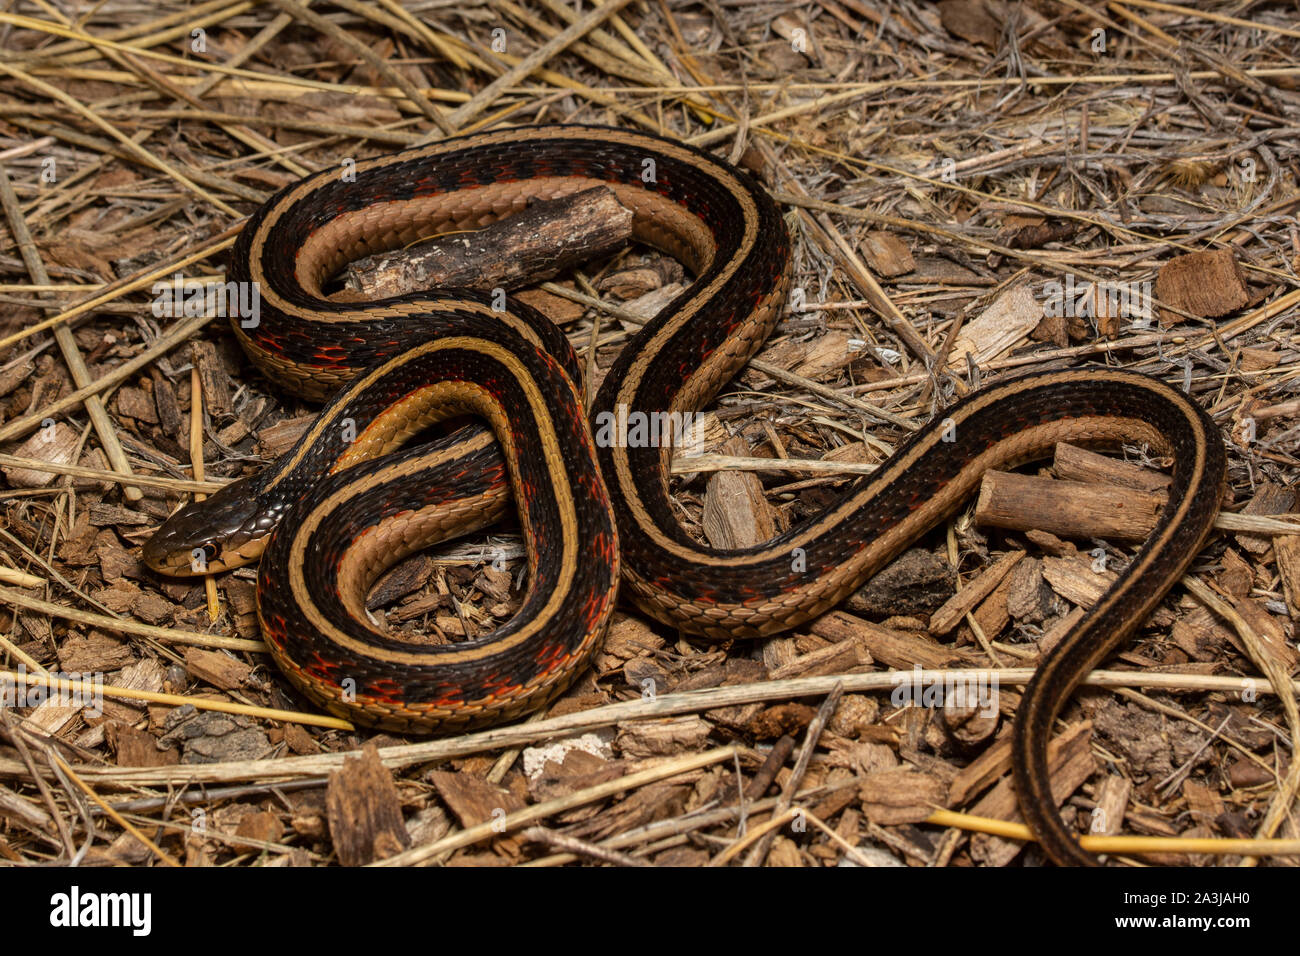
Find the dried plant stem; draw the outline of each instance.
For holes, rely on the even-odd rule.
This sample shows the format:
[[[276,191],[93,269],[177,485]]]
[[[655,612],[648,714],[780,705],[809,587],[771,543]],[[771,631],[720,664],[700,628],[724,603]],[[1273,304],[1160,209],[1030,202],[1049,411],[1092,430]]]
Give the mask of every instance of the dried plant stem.
[[[33,281],[42,285],[49,284],[49,277],[28,229],[7,170],[0,164],[0,202],[24,262]],[[115,472],[130,477],[131,469],[103,402],[98,395],[91,395],[85,401],[86,410],[106,455]],[[74,382],[79,388],[90,384],[91,377],[75,339],[66,323],[53,326],[53,334]],[[132,485],[123,485],[123,496],[130,501],[140,501],[144,495],[140,488]],[[46,309],[47,314],[56,313],[58,309]]]
[[[102,693],[105,697],[142,701],[179,707],[191,704],[196,709],[258,717],[266,719],[345,730],[355,729],[351,723],[335,717],[234,703],[194,696],[176,695],[52,677],[40,674],[28,674],[0,669],[0,676],[34,686],[84,695]]]
[[[238,212],[191,180],[167,163],[140,147],[135,141],[121,133],[114,127],[59,89],[28,74],[16,66],[0,60],[0,71],[28,85],[47,96],[58,100],[90,122],[106,132],[141,161],[169,176],[184,188],[232,218],[240,218]]]
[[[202,315],[187,319],[174,327],[165,335],[135,356],[89,384],[72,392],[37,411],[16,419],[0,428],[0,441],[19,437],[41,425],[44,420],[81,403],[89,396],[95,395],[133,375],[158,357],[186,341],[196,332],[216,317],[211,315]]]
[[[519,725],[400,746],[379,748],[382,763],[393,769],[518,746],[610,726],[629,720],[660,718],[755,702],[826,695],[840,682],[847,694],[890,691],[914,677],[912,670],[879,673],[839,675],[745,684],[661,696],[653,700],[632,700]],[[345,757],[360,755],[357,751],[307,756],[157,768],[103,767],[80,768],[89,778],[129,785],[219,783],[270,778],[287,779],[323,775],[340,768]],[[1087,686],[1160,688],[1169,690],[1273,693],[1271,684],[1262,678],[1234,678],[1189,674],[1095,671],[1082,682]],[[973,673],[990,683],[1024,685],[1032,676],[1033,668],[983,669],[925,669],[926,680],[968,679]],[[0,757],[0,774],[7,767]]]
[[[491,82],[466,103],[456,109],[447,119],[455,130],[462,127],[493,103],[510,85],[526,77],[545,62],[627,5],[631,0],[610,0],[603,6],[597,7],[526,56],[521,61]]]
[[[666,760],[653,767],[618,779],[533,805],[507,815],[501,819],[473,826],[423,847],[417,847],[373,864],[377,866],[413,866],[444,853],[467,846],[545,819],[550,816],[629,790],[731,759],[739,750],[733,745],[704,752]]]
[[[36,599],[8,589],[0,588],[0,602],[62,619],[70,620],[89,626],[151,638],[163,642],[250,652],[267,652],[268,648],[263,642],[195,632],[190,632],[150,625],[128,619],[92,613]]]
[[[1285,714],[1293,743],[1300,739],[1300,710],[1297,706],[1295,691],[1288,681],[1286,670],[1273,652],[1264,645],[1260,637],[1250,625],[1232,606],[1194,576],[1188,575],[1184,580],[1185,586],[1201,601],[1217,614],[1230,622],[1246,646],[1254,663],[1282,689],[1278,696]],[[1287,773],[1281,780],[1258,831],[1262,838],[1271,837],[1284,820],[1289,817],[1297,794],[1300,790],[1300,762],[1293,759]]]
[[[1300,840],[1242,839],[1084,835],[1079,842],[1084,849],[1095,854],[1129,855],[1151,853],[1238,855],[1253,857],[1300,854]],[[1022,824],[992,818],[980,817],[948,810],[936,810],[925,822],[933,825],[986,833],[1004,838],[1031,842],[1035,840],[1028,827]]]

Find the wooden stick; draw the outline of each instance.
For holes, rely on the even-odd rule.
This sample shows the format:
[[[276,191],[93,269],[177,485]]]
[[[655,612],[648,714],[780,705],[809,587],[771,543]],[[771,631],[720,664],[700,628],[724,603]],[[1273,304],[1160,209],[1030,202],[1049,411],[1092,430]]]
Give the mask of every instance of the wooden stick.
[[[1144,541],[1154,526],[1166,498],[1161,495],[1102,484],[1059,480],[991,470],[983,476],[975,511],[977,524],[1023,531],[1040,530],[1064,537],[1136,542]]]
[[[205,470],[203,454],[203,393],[199,365],[197,358],[191,368],[190,424],[189,433],[189,451],[195,481],[202,482],[205,477]],[[220,617],[220,608],[215,579],[212,574],[205,573],[203,577],[206,602],[210,622],[215,623]],[[206,494],[196,492],[193,497],[196,502],[206,500]]]
[[[1059,479],[1116,485],[1151,493],[1163,492],[1169,486],[1171,479],[1168,475],[1065,443],[1058,443],[1055,448],[1053,470]]]
[[[880,673],[836,675],[738,685],[666,695],[650,700],[632,700],[528,723],[466,734],[457,737],[379,748],[381,763],[393,769],[528,744],[609,726],[628,720],[659,718],[755,702],[826,695],[839,683],[846,693],[893,692],[901,678],[914,679],[913,669]],[[357,750],[328,754],[162,767],[78,767],[87,778],[109,780],[120,786],[214,783],[242,780],[289,779],[326,774],[340,767],[344,758],[360,756]],[[1233,677],[1157,672],[1097,671],[1087,675],[1082,684],[1098,687],[1143,687],[1180,691],[1273,694],[1273,685],[1264,677]],[[973,676],[990,684],[1023,686],[1033,677],[1033,668],[1007,668],[995,669],[950,668],[924,670],[926,681],[967,680]],[[20,763],[0,756],[0,775],[24,772]],[[1292,680],[1292,687],[1300,693],[1300,682]]]
[[[511,289],[539,282],[581,262],[610,255],[632,242],[633,215],[607,186],[600,186],[561,197],[535,202],[526,209],[480,229],[436,237],[415,247],[361,259],[347,268],[349,291],[368,301],[436,287],[463,287],[489,291],[495,287]]]

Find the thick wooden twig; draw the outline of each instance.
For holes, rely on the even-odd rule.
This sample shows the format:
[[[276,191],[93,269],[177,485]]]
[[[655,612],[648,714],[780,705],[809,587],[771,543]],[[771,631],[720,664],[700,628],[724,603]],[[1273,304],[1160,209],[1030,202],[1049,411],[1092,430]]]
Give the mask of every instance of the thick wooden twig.
[[[363,300],[383,298],[425,289],[455,287],[489,290],[499,287],[508,290],[545,280],[581,262],[610,255],[627,245],[632,239],[633,212],[620,204],[613,191],[603,185],[555,199],[537,201],[524,210],[481,229],[437,237],[410,248],[358,260],[347,269],[349,289]]]

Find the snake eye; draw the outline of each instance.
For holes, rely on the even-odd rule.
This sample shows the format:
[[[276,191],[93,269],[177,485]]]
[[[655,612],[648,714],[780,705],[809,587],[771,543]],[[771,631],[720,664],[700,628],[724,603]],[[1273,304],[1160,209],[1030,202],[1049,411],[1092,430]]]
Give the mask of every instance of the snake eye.
[[[211,563],[216,561],[221,552],[219,546],[213,542],[208,542],[199,547],[195,547],[191,552],[191,568],[196,573],[206,573]]]

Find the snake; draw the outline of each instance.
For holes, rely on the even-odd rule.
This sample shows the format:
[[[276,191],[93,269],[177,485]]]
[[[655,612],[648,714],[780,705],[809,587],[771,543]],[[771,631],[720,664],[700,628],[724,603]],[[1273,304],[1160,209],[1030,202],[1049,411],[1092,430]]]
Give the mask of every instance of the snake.
[[[1184,572],[1210,534],[1226,480],[1225,444],[1211,417],[1189,395],[1157,378],[1111,367],[1057,368],[999,379],[974,390],[907,436],[874,472],[852,479],[831,505],[757,546],[727,550],[708,548],[690,534],[670,493],[671,435],[608,427],[621,416],[687,414],[703,409],[765,343],[784,314],[794,260],[786,218],[764,186],[729,162],[674,139],[628,129],[566,124],[508,127],[471,133],[317,172],[280,190],[249,218],[232,249],[226,279],[258,289],[257,313],[231,317],[232,330],[254,366],[291,394],[328,403],[295,445],[275,463],[175,512],[142,548],[146,564],[168,574],[210,573],[257,562],[257,615],[275,662],[299,690],[329,713],[399,733],[463,731],[519,718],[554,702],[592,662],[621,597],[669,628],[722,641],[778,635],[831,610],[922,535],[958,511],[988,470],[1016,467],[1048,454],[1058,442],[1144,445],[1173,462],[1166,506],[1135,557],[1039,664],[1018,705],[1012,744],[1013,779],[1023,817],[1050,859],[1061,865],[1096,865],[1061,818],[1049,774],[1048,745],[1057,718],[1084,676],[1127,641]],[[520,298],[501,290],[431,289],[358,304],[326,295],[326,284],[348,261],[449,232],[478,230],[540,201],[596,187],[606,186],[631,213],[633,238],[683,262],[692,280],[624,346],[589,403],[583,397],[584,369],[564,333]],[[490,525],[515,510],[530,570],[521,607],[507,622],[476,636],[442,645],[399,640],[368,616],[366,594],[387,567],[434,544]]]

